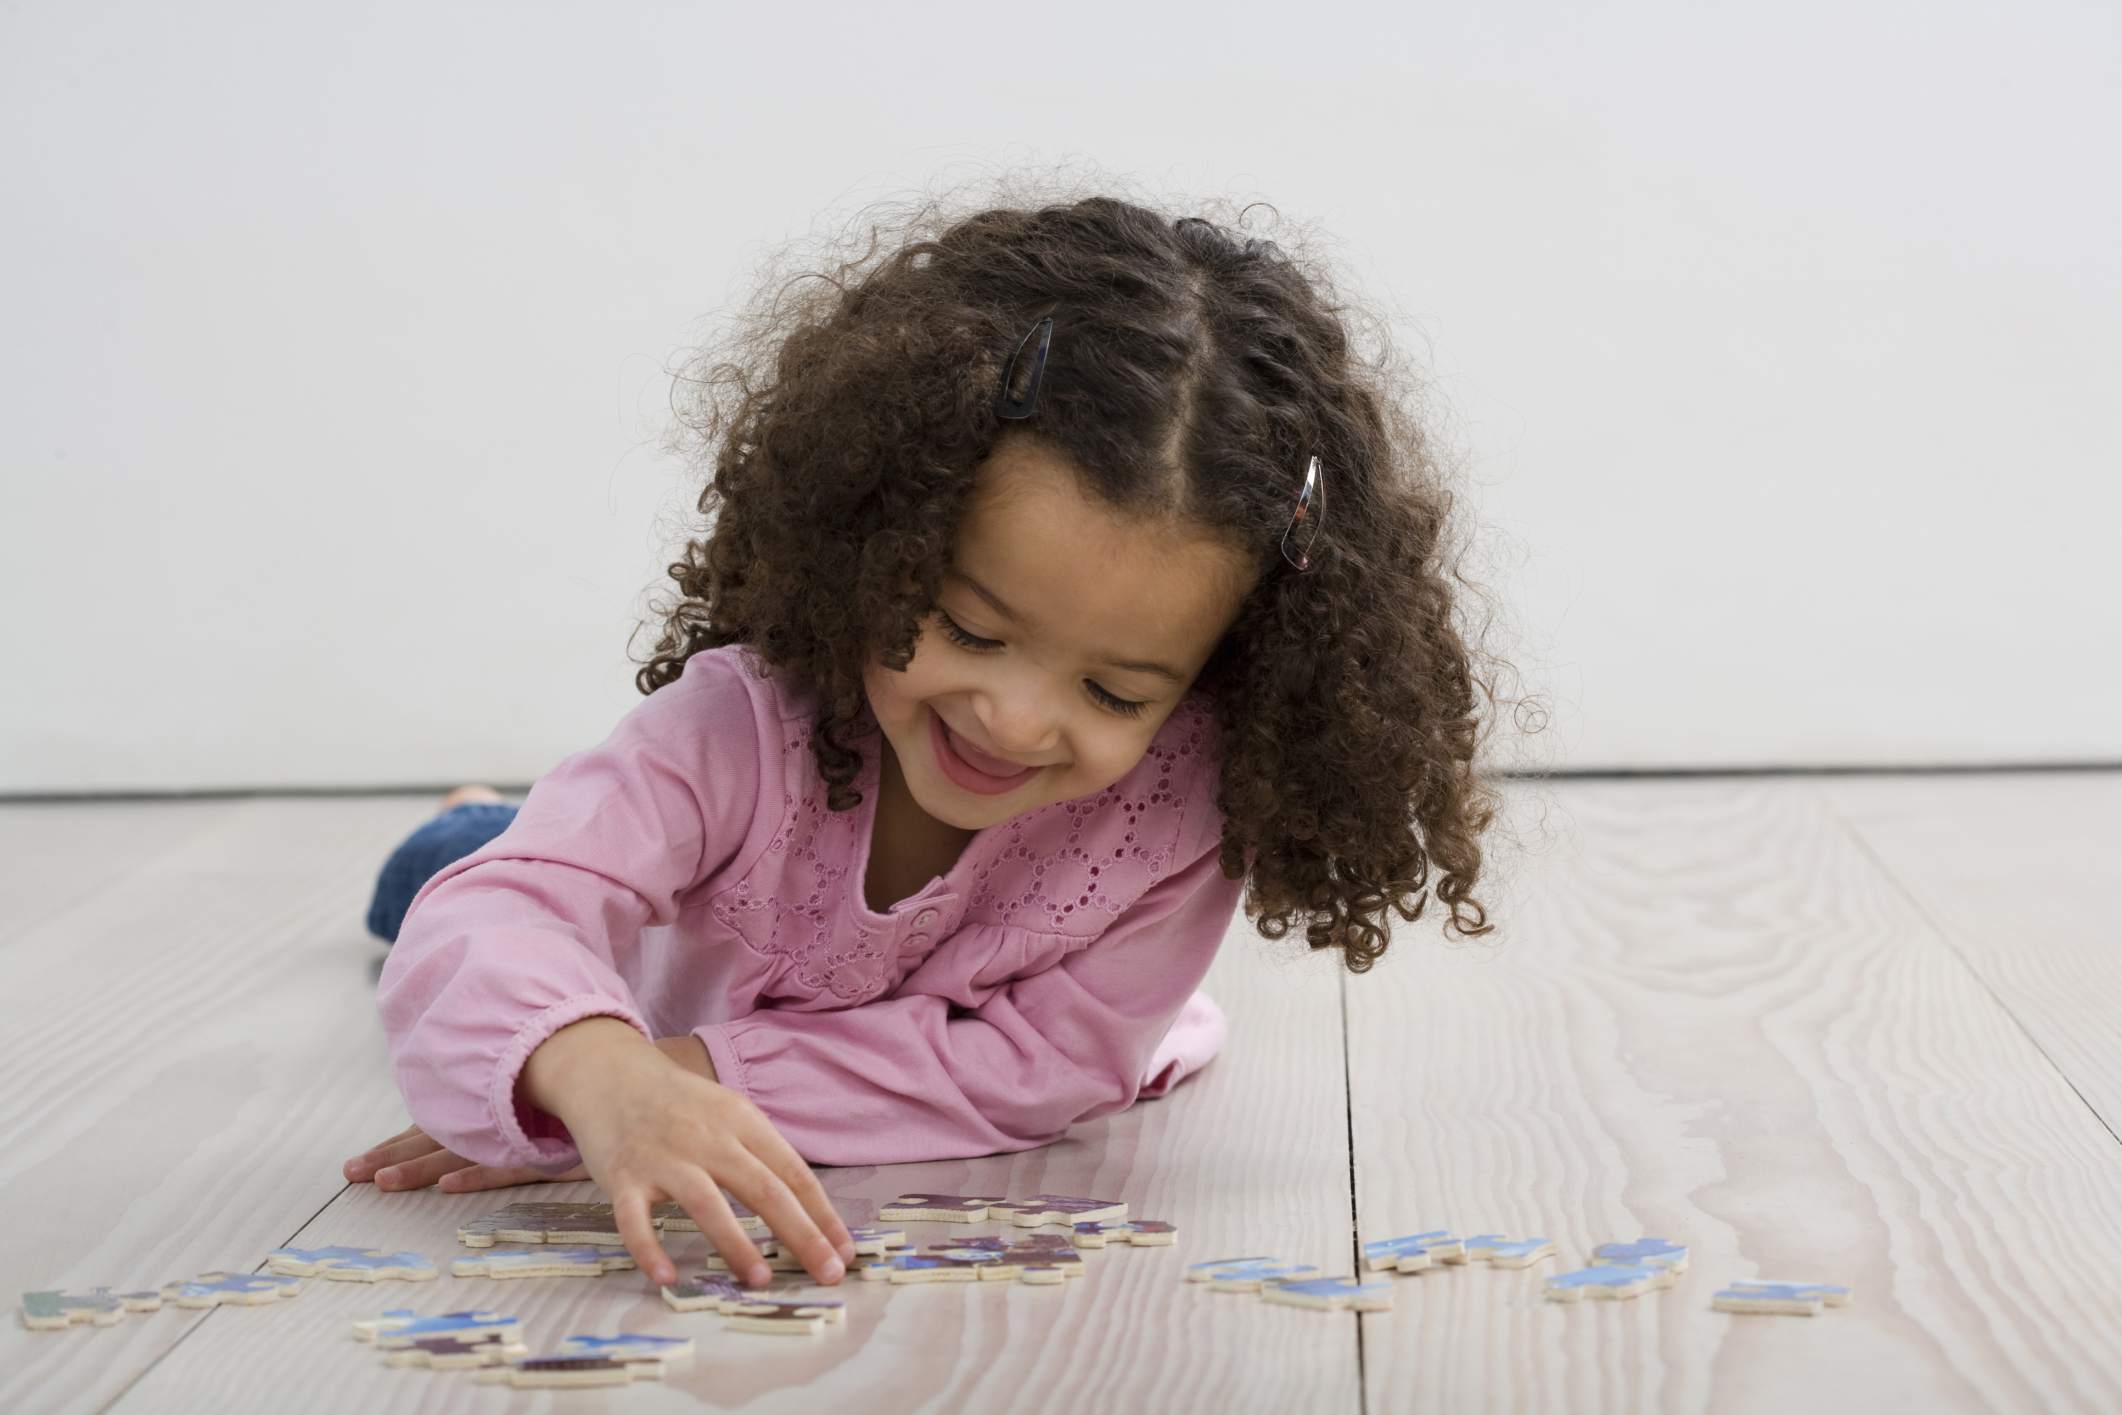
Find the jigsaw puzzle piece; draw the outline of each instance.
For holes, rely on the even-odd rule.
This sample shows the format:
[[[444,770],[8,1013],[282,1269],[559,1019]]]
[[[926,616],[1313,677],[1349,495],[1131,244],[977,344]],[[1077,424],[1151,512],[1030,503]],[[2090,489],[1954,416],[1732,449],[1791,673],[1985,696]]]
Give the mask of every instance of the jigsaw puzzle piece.
[[[1590,1261],[1592,1265],[1609,1264],[1664,1267],[1676,1274],[1686,1272],[1688,1265],[1688,1247],[1660,1238],[1645,1237],[1631,1242],[1609,1242],[1595,1247]]]
[[[1585,1296],[1616,1299],[1636,1297],[1649,1290],[1671,1287],[1676,1279],[1677,1270],[1667,1265],[1630,1265],[1607,1263],[1549,1277],[1545,1281],[1545,1296],[1550,1300],[1573,1301]]]
[[[195,1279],[167,1284],[161,1289],[161,1296],[181,1307],[200,1308],[222,1305],[267,1305],[281,1299],[299,1296],[302,1289],[300,1278],[279,1274],[252,1274],[234,1275],[218,1271],[203,1274]]]
[[[1052,1224],[1125,1220],[1128,1215],[1128,1205],[1122,1201],[1049,1194],[1039,1194],[1023,1200],[1012,1200],[989,1205],[989,1216],[999,1221],[1006,1220],[1020,1227],[1036,1227]]]
[[[1177,1230],[1171,1223],[1154,1220],[1135,1220],[1130,1222],[1082,1221],[1072,1225],[1071,1241],[1077,1248],[1102,1249],[1111,1244],[1134,1246],[1167,1246],[1175,1243]]]
[[[466,1247],[488,1248],[498,1241],[535,1244],[552,1242],[624,1246],[616,1231],[613,1207],[610,1203],[584,1202],[521,1202],[513,1203],[466,1224],[458,1230],[458,1240]]]
[[[427,1281],[439,1277],[438,1269],[422,1254],[408,1251],[392,1252],[371,1248],[331,1247],[315,1249],[278,1248],[267,1255],[270,1272],[301,1277],[320,1276],[328,1280],[376,1281],[380,1280]]]
[[[1335,1277],[1271,1283],[1261,1288],[1261,1295],[1268,1303],[1331,1311],[1349,1309],[1360,1312],[1389,1311],[1393,1309],[1393,1289],[1389,1282],[1362,1282],[1355,1278]]]
[[[1762,1281],[1739,1281],[1713,1295],[1713,1309],[1725,1311],[1817,1315],[1823,1305],[1842,1306],[1850,1302],[1850,1289],[1846,1286],[1812,1283]]]
[[[964,1196],[941,1194],[909,1194],[900,1196],[878,1210],[877,1219],[886,1222],[917,1221],[978,1222],[987,1219],[991,1207],[1007,1202],[1002,1196]]]
[[[698,1224],[675,1202],[665,1201],[652,1206],[650,1214],[662,1232],[700,1232]],[[723,1197],[739,1226],[749,1235],[766,1234],[768,1227],[764,1220],[740,1201],[725,1192]]]
[[[354,1338],[390,1349],[425,1341],[446,1340],[467,1344],[498,1340],[513,1341],[521,1326],[518,1318],[483,1309],[458,1311],[426,1317],[408,1308],[390,1309],[378,1317],[354,1321]]]
[[[452,1261],[452,1274],[460,1277],[483,1276],[495,1279],[559,1276],[597,1277],[609,1272],[633,1269],[636,1265],[631,1256],[624,1253],[614,1253],[596,1246],[568,1247],[547,1246],[543,1248],[492,1251]]]
[[[638,1378],[659,1379],[665,1374],[663,1362],[643,1360],[618,1360],[602,1356],[569,1356],[556,1354],[528,1357],[473,1372],[473,1379],[483,1383],[508,1385],[514,1388],[563,1387],[574,1388],[628,1385]]]
[[[23,1324],[28,1330],[61,1330],[78,1322],[107,1327],[119,1323],[127,1312],[157,1311],[164,1301],[161,1292],[114,1293],[108,1287],[99,1287],[84,1295],[53,1290],[24,1293],[21,1307]]]
[[[1235,1293],[1258,1293],[1265,1285],[1313,1279],[1321,1274],[1316,1266],[1287,1264],[1272,1258],[1238,1258],[1212,1261],[1190,1265],[1187,1280],[1206,1283],[1213,1291]]]
[[[726,1307],[727,1329],[774,1335],[796,1335],[815,1334],[828,1325],[845,1325],[845,1304],[838,1300],[792,1301],[739,1301]]]
[[[1526,1267],[1556,1253],[1556,1245],[1551,1241],[1540,1237],[1512,1240],[1493,1234],[1484,1234],[1465,1239],[1464,1252],[1468,1261],[1485,1261],[1495,1267],[1516,1269]]]
[[[1404,1273],[1423,1272],[1437,1262],[1462,1263],[1467,1261],[1463,1242],[1445,1230],[1432,1231],[1363,1243],[1362,1248],[1365,1268],[1374,1271],[1392,1268]]]
[[[475,1369],[485,1366],[502,1364],[530,1354],[528,1346],[494,1331],[477,1340],[459,1340],[446,1337],[430,1337],[387,1349],[384,1353],[386,1364],[394,1366],[413,1366],[439,1370]]]
[[[554,1354],[564,1356],[592,1356],[627,1362],[650,1362],[665,1363],[688,1359],[694,1355],[695,1345],[693,1338],[636,1333],[624,1333],[610,1337],[582,1334],[565,1336]]]

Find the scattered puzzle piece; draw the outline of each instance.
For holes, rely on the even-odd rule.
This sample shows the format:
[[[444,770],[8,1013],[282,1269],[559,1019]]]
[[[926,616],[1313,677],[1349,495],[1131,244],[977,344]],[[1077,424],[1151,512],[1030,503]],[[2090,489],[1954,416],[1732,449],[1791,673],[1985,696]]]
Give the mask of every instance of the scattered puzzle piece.
[[[1007,1201],[1001,1196],[963,1196],[940,1194],[908,1194],[900,1196],[879,1209],[877,1217],[886,1222],[913,1221],[977,1222],[988,1218],[990,1206],[1002,1204]]]
[[[467,1344],[498,1340],[513,1341],[520,1327],[519,1318],[486,1310],[463,1310],[427,1317],[407,1308],[391,1309],[377,1318],[356,1320],[353,1325],[355,1338],[386,1348],[406,1347],[423,1341],[446,1340]]]
[[[75,1323],[91,1323],[99,1327],[118,1324],[127,1312],[157,1311],[163,1303],[163,1294],[156,1292],[113,1293],[108,1287],[99,1287],[86,1294],[75,1294],[55,1290],[24,1293],[21,1307],[24,1326],[30,1330],[62,1330]]]
[[[1552,1241],[1539,1237],[1516,1240],[1505,1239],[1501,1235],[1485,1234],[1466,1239],[1464,1245],[1466,1260],[1488,1262],[1495,1267],[1518,1269],[1523,1268],[1555,1254],[1556,1246]]]
[[[1395,1268],[1404,1274],[1425,1271],[1437,1262],[1462,1263],[1467,1260],[1463,1243],[1445,1229],[1363,1243],[1362,1250],[1365,1266],[1372,1271]]]
[[[908,1240],[906,1232],[902,1229],[877,1226],[860,1225],[850,1227],[849,1232],[858,1255],[880,1256],[892,1249],[907,1247]]]
[[[790,1273],[804,1271],[803,1263],[793,1252],[789,1251],[776,1238],[765,1236],[753,1240],[770,1273]],[[704,1260],[710,1269],[719,1272],[732,1272],[729,1261],[719,1254],[713,1254]],[[879,1247],[880,1254],[885,1250]]]
[[[608,1203],[577,1202],[523,1202],[511,1204],[460,1227],[458,1240],[467,1247],[490,1248],[498,1241],[535,1244],[555,1243],[623,1246],[623,1239],[617,1234],[613,1206]]]
[[[1320,1274],[1316,1266],[1284,1264],[1280,1259],[1255,1257],[1218,1260],[1190,1265],[1187,1280],[1207,1283],[1214,1292],[1257,1293],[1264,1285],[1312,1279]]]
[[[861,1275],[866,1276],[867,1270],[874,1267],[887,1267],[893,1259],[912,1254],[914,1250],[905,1244],[886,1248],[876,1253],[858,1253],[857,1257],[846,1265],[846,1274],[850,1277]]]
[[[728,1329],[775,1335],[815,1334],[828,1325],[845,1325],[845,1304],[838,1300],[796,1301],[755,1301],[739,1302],[725,1308]]]
[[[665,1201],[651,1207],[651,1216],[662,1232],[700,1232],[699,1226],[676,1202]],[[725,1192],[723,1197],[739,1226],[749,1234],[762,1234],[768,1231],[764,1220],[740,1201]]]
[[[689,1337],[674,1337],[637,1333],[623,1333],[615,1336],[571,1335],[563,1338],[555,1354],[563,1356],[593,1356],[628,1362],[652,1362],[665,1363],[688,1359],[694,1355],[694,1340]]]
[[[1269,1303],[1332,1311],[1351,1309],[1360,1312],[1393,1310],[1393,1289],[1391,1284],[1383,1282],[1363,1282],[1355,1278],[1337,1277],[1270,1283],[1261,1289],[1261,1296]]]
[[[673,1310],[683,1312],[724,1310],[724,1304],[748,1300],[749,1292],[726,1272],[705,1272],[661,1288],[663,1299]]]
[[[1631,1242],[1613,1242],[1602,1244],[1594,1249],[1591,1259],[1592,1265],[1609,1264],[1665,1267],[1675,1274],[1686,1272],[1688,1265],[1688,1250],[1686,1246],[1658,1238],[1645,1237]]]
[[[1574,1301],[1585,1295],[1601,1298],[1631,1298],[1650,1290],[1671,1287],[1678,1271],[1670,1266],[1630,1265],[1606,1263],[1550,1277],[1545,1280],[1545,1296],[1551,1300]]]
[[[446,1337],[435,1337],[418,1340],[384,1351],[386,1364],[394,1366],[414,1366],[438,1370],[475,1369],[485,1366],[502,1364],[528,1355],[529,1347],[496,1332],[489,1332],[481,1340],[462,1340]]]
[[[1850,1288],[1843,1286],[1812,1283],[1757,1281],[1743,1281],[1734,1283],[1713,1295],[1712,1306],[1717,1310],[1734,1312],[1779,1313],[1817,1315],[1823,1306],[1844,1306],[1850,1301]]]
[[[989,1204],[989,1216],[999,1221],[1006,1220],[1020,1227],[1037,1227],[1049,1224],[1125,1220],[1129,1214],[1126,1202],[1064,1195],[1041,1194],[1022,1200],[1014,1200]]]
[[[1061,1285],[1068,1277],[1080,1275],[1083,1266],[1081,1257],[1063,1235],[1035,1235],[1031,1241],[1013,1242],[1001,1239],[973,1240],[961,1245],[935,1245],[929,1251],[937,1257],[974,1264],[977,1280],[992,1281],[1015,1279],[1031,1285]]]
[[[1001,1260],[998,1252],[982,1249],[967,1249],[948,1255],[926,1255],[909,1252],[864,1261],[859,1270],[862,1279],[870,1281],[888,1281],[900,1285],[933,1282],[973,1282],[979,1279],[979,1266]]]
[[[421,1282],[439,1277],[438,1270],[424,1255],[409,1251],[391,1252],[372,1248],[328,1247],[319,1249],[282,1248],[273,1250],[268,1256],[268,1269],[274,1273],[301,1277],[320,1276],[328,1280],[376,1281],[386,1279]]]
[[[473,1379],[484,1383],[505,1384],[515,1388],[558,1387],[589,1387],[627,1385],[637,1378],[660,1379],[664,1374],[664,1362],[649,1360],[620,1360],[599,1356],[544,1355],[523,1358],[504,1365],[484,1368],[473,1372]]]
[[[195,1279],[167,1284],[161,1290],[161,1295],[181,1307],[196,1308],[224,1305],[267,1305],[280,1299],[298,1297],[302,1291],[299,1278],[276,1274],[234,1275],[218,1271],[206,1273]]]
[[[1175,1243],[1177,1230],[1168,1222],[1153,1220],[1136,1220],[1131,1222],[1077,1222],[1072,1227],[1071,1241],[1078,1248],[1101,1249],[1113,1244],[1136,1246],[1166,1246]]]
[[[450,1264],[453,1275],[461,1277],[482,1276],[499,1279],[557,1276],[598,1277],[608,1272],[632,1269],[637,1265],[629,1254],[610,1252],[595,1246],[549,1247],[533,1249],[496,1250],[473,1257],[457,1259]]]

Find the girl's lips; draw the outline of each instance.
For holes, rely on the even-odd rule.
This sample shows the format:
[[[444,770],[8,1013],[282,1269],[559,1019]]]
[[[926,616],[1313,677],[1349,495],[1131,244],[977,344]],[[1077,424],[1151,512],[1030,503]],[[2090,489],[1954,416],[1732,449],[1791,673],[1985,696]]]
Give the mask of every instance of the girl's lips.
[[[964,753],[973,749],[959,749],[940,716],[931,711],[931,737],[938,764],[945,775],[962,788],[982,795],[995,795],[1011,790],[1037,772],[1037,766],[1010,771],[1006,775],[991,772],[969,760]]]

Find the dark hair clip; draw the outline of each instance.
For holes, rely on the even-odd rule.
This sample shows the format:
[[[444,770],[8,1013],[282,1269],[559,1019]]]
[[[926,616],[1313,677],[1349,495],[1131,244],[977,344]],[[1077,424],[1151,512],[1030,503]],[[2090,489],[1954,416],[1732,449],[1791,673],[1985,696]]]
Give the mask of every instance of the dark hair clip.
[[[1053,319],[1048,315],[1027,331],[1010,358],[1003,375],[997,410],[999,416],[1006,419],[1021,420],[1031,417],[1043,376],[1052,335]],[[1034,334],[1040,335],[1028,388],[1021,399],[1012,398],[1010,391],[1014,381],[1019,360]]]

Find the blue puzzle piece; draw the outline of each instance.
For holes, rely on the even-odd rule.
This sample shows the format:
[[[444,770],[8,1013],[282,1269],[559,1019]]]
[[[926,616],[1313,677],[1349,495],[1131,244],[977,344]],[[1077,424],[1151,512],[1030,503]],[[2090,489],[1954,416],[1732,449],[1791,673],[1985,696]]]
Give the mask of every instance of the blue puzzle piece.
[[[1363,1282],[1352,1278],[1334,1277],[1273,1283],[1263,1288],[1262,1296],[1273,1303],[1333,1310],[1350,1307],[1358,1311],[1392,1310],[1393,1285],[1385,1282]]]
[[[1465,1239],[1465,1252],[1469,1261],[1488,1261],[1495,1265],[1509,1267],[1526,1266],[1539,1258],[1551,1255],[1555,1250],[1554,1242],[1541,1236],[1514,1241],[1494,1234],[1483,1234]]]
[[[1586,1295],[1600,1297],[1624,1297],[1637,1295],[1642,1291],[1669,1286],[1675,1277],[1671,1267],[1652,1265],[1625,1265],[1608,1263],[1550,1277],[1545,1282],[1546,1296],[1552,1299],[1570,1300]]]
[[[1267,1285],[1314,1278],[1320,1273],[1316,1266],[1286,1264],[1277,1259],[1249,1258],[1222,1260],[1190,1265],[1189,1280],[1206,1282],[1214,1289],[1226,1291],[1253,1291]]]
[[[691,1354],[693,1339],[629,1333],[610,1337],[590,1335],[572,1335],[562,1339],[559,1354],[604,1357],[621,1361],[644,1360],[658,1361],[672,1359],[680,1354]]]
[[[497,1334],[514,1334],[521,1326],[518,1318],[486,1310],[464,1310],[433,1316],[423,1316],[412,1309],[390,1309],[377,1318],[355,1322],[355,1334],[360,1339],[373,1341],[382,1346],[399,1346],[426,1339],[449,1338],[461,1341],[485,1341]]]
[[[1600,1245],[1593,1249],[1592,1264],[1647,1265],[1667,1267],[1680,1272],[1687,1266],[1688,1250],[1686,1246],[1658,1238],[1647,1237],[1629,1243],[1613,1242]]]

